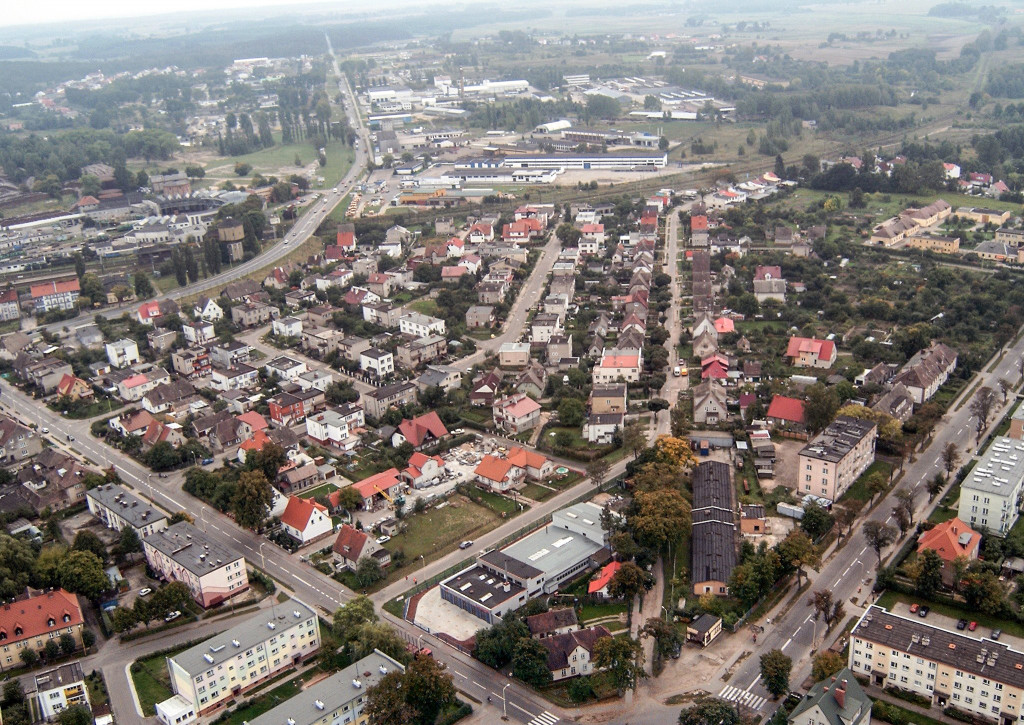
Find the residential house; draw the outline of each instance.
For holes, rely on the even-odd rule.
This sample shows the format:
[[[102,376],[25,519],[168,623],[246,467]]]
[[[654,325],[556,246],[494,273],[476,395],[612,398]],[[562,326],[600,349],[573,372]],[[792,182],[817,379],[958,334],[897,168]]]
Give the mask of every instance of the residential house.
[[[250,362],[252,349],[249,345],[237,340],[220,342],[207,346],[208,352],[213,363],[219,367],[230,367]]]
[[[500,369],[496,369],[481,375],[473,380],[471,391],[469,396],[471,405],[476,406],[485,406],[490,407],[493,403],[501,384],[502,376]]]
[[[380,418],[392,407],[399,407],[416,402],[417,388],[415,384],[407,382],[401,382],[383,386],[361,394],[361,401],[366,412],[375,418]]]
[[[403,315],[399,318],[399,328],[401,333],[416,338],[426,337],[433,334],[442,335],[446,335],[446,329],[444,320],[426,315],[416,312],[410,312]]]
[[[415,451],[410,458],[408,466],[400,473],[410,487],[417,489],[432,485],[446,470],[445,460],[439,456],[428,456],[420,451]]]
[[[517,377],[513,384],[514,388],[517,393],[521,393],[529,395],[534,398],[541,398],[544,394],[546,389],[548,378],[547,370],[541,365],[535,361],[531,360],[530,364]]]
[[[159,578],[168,581],[181,581],[188,586],[196,602],[205,608],[213,606],[247,590],[249,586],[245,559],[239,553],[222,545],[188,522],[182,521],[150,535],[143,539],[144,554],[149,565]]]
[[[873,699],[866,694],[852,671],[845,667],[830,678],[815,683],[793,710],[787,719],[788,725],[871,725]]]
[[[42,449],[42,440],[34,431],[18,423],[6,415],[0,415],[0,464],[11,464],[26,460],[38,454]]]
[[[306,435],[320,445],[338,448],[344,451],[353,450],[358,443],[359,439],[352,435],[352,427],[345,417],[333,410],[326,410],[320,413],[305,418],[306,430]]]
[[[493,306],[479,305],[474,305],[467,310],[466,315],[466,325],[468,329],[481,329],[493,327],[496,321]]]
[[[444,337],[437,335],[432,335],[415,339],[402,344],[397,349],[399,363],[406,369],[415,369],[421,365],[438,359],[447,354],[447,342]]]
[[[930,400],[955,369],[958,357],[956,352],[941,342],[933,341],[928,348],[920,351],[910,358],[892,382],[904,385],[916,404],[920,405]]]
[[[281,316],[278,308],[261,302],[249,302],[232,307],[231,312],[233,323],[241,327],[253,327],[265,324]]]
[[[607,348],[602,351],[601,361],[593,368],[593,383],[597,385],[623,382],[638,382],[643,363],[641,350]]]
[[[146,336],[148,345],[151,351],[158,355],[170,351],[177,341],[177,334],[175,331],[162,328],[157,328],[148,331]]]
[[[779,395],[774,395],[765,417],[770,427],[804,430],[805,425],[805,409],[803,400]]]
[[[789,340],[785,357],[789,358],[790,364],[796,367],[806,367],[826,369],[831,368],[837,357],[836,345],[830,340],[822,340],[793,336]]]
[[[926,550],[933,550],[942,561],[942,576],[944,584],[948,587],[953,587],[959,583],[954,581],[955,563],[960,556],[967,561],[976,561],[979,557],[981,535],[957,517],[938,524],[922,533],[918,539],[918,557]]]
[[[615,561],[611,561],[604,565],[599,571],[597,576],[588,583],[588,595],[592,598],[598,600],[610,598],[608,587],[615,574],[621,566],[621,562]]]
[[[539,425],[541,405],[525,394],[516,394],[493,400],[492,409],[493,419],[496,427],[507,434],[514,435],[529,430]]]
[[[693,417],[694,423],[702,425],[716,425],[728,419],[729,415],[727,409],[727,395],[724,387],[716,379],[706,379],[693,388]]]
[[[175,408],[182,402],[194,398],[197,394],[195,389],[191,383],[185,380],[179,380],[174,382],[163,384],[156,387],[144,396],[142,400],[144,409],[155,415],[168,412]]]
[[[91,386],[85,381],[73,375],[65,374],[62,377],[57,387],[56,393],[63,398],[65,397],[72,401],[88,400],[94,398],[94,392]]]
[[[61,713],[72,707],[79,707],[91,710],[85,675],[80,661],[71,661],[52,669],[37,672],[25,678],[24,692],[31,713],[38,716],[42,721],[51,722],[57,721]]]
[[[704,612],[690,622],[686,628],[687,641],[698,643],[701,647],[707,647],[715,638],[721,634],[722,628],[722,621],[720,617]]]
[[[576,631],[580,628],[575,609],[571,607],[553,609],[535,615],[527,616],[524,621],[533,639],[543,639]]]
[[[402,420],[392,437],[391,442],[393,446],[397,447],[407,442],[416,450],[420,450],[425,446],[434,444],[450,434],[435,410],[410,420],[406,419]]]
[[[170,381],[169,373],[161,368],[154,368],[146,372],[133,374],[123,379],[117,384],[118,392],[121,398],[128,402],[140,402],[144,396],[157,387]]]
[[[21,309],[19,303],[19,296],[16,289],[10,288],[0,292],[0,320],[5,321],[11,321],[20,319],[21,315]]]
[[[517,466],[507,459],[497,457],[487,454],[482,459],[474,471],[478,485],[493,491],[506,492],[513,488],[516,488],[525,481],[525,470]]]
[[[30,593],[25,597],[0,605],[0,632],[3,636],[0,654],[7,668],[21,667],[24,663],[19,654],[22,649],[30,649],[43,657],[45,644],[64,634],[72,635],[77,648],[82,646],[82,632],[84,628],[84,618],[81,604],[77,595],[61,588],[45,592]]]
[[[527,479],[535,481],[545,481],[552,477],[554,470],[554,463],[541,454],[518,446],[510,446],[506,455],[508,460],[525,471]]]
[[[416,380],[416,384],[421,393],[433,387],[438,387],[446,393],[460,388],[462,383],[462,375],[460,370],[452,367],[428,365],[425,371]]]
[[[193,315],[200,320],[213,323],[224,318],[224,313],[223,309],[214,299],[207,297],[201,297],[193,308]]]
[[[588,401],[589,408],[592,413],[625,413],[628,409],[628,386],[623,383],[606,385],[595,385],[592,389]]]
[[[358,567],[359,561],[365,557],[371,557],[384,567],[390,563],[390,555],[388,551],[380,546],[373,538],[363,531],[359,531],[347,524],[343,524],[332,547],[332,551],[335,568],[340,571],[347,570],[355,571]]]
[[[311,498],[305,499],[298,496],[291,496],[284,511],[280,517],[280,522],[285,533],[303,546],[331,534],[333,530],[333,524],[328,510]]]
[[[614,442],[615,436],[622,430],[624,423],[624,413],[590,413],[583,425],[582,434],[583,438],[591,443],[602,445],[608,445]]]
[[[523,343],[511,342],[502,344],[499,349],[498,358],[500,367],[524,367],[529,363],[530,357],[530,343]]]
[[[182,328],[185,339],[187,345],[192,346],[203,345],[214,341],[216,337],[213,324],[205,321],[195,321],[197,322],[184,323]]]
[[[531,342],[543,344],[548,343],[553,336],[560,334],[562,330],[561,319],[558,314],[548,313],[540,313],[535,315],[531,323]]]
[[[386,502],[390,502],[404,490],[406,485],[398,470],[394,467],[352,484],[352,487],[364,498],[360,508],[367,511],[374,511],[384,506]]]
[[[174,372],[188,379],[194,379],[208,375],[212,372],[212,365],[209,354],[205,348],[200,347],[195,349],[179,350],[171,351],[171,361]]]
[[[48,282],[30,285],[30,294],[36,314],[44,314],[53,310],[70,311],[75,310],[80,294],[80,284],[78,278],[68,280]]]
[[[107,483],[87,491],[86,499],[90,512],[108,528],[119,532],[126,527],[132,527],[140,539],[152,533],[166,528],[168,524],[167,514],[139,497],[123,485]]]
[[[123,436],[129,436],[133,435],[142,436],[155,419],[149,411],[143,410],[131,410],[113,418],[111,418],[108,424],[110,428]]]
[[[877,426],[876,422],[840,415],[801,450],[798,456],[798,469],[797,494],[802,496],[808,494],[833,501],[837,501],[874,460]]]
[[[290,317],[280,318],[273,321],[271,326],[271,330],[274,335],[281,337],[301,337],[303,329],[303,323],[300,318],[288,316]]]
[[[729,592],[728,585],[732,572],[738,561],[738,528],[736,524],[736,510],[735,493],[729,465],[719,461],[703,461],[695,467],[692,479],[693,500],[692,505],[691,578],[693,595],[713,594],[717,596],[727,596]]]
[[[216,367],[212,368],[210,387],[218,391],[243,390],[255,387],[258,383],[259,375],[257,369],[245,364],[239,364],[229,368],[220,368]]]
[[[394,355],[389,351],[374,347],[365,351],[360,354],[360,369],[365,373],[379,380],[389,376],[395,372]]]
[[[596,642],[606,637],[611,637],[610,631],[603,624],[541,639],[540,643],[547,651],[546,665],[554,682],[578,676],[588,676],[597,671],[593,663],[593,655]]]
[[[959,519],[974,528],[984,530],[987,534],[1001,537],[1006,536],[1020,515],[1020,502],[1024,492],[1024,443],[1005,436],[996,436],[961,485],[958,514]]]

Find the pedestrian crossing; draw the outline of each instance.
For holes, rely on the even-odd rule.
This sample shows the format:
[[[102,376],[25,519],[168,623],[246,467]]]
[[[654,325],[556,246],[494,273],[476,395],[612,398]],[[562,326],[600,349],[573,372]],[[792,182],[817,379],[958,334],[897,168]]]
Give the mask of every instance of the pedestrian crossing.
[[[559,718],[548,711],[545,711],[531,720],[528,725],[555,725],[555,723],[559,722]]]
[[[734,686],[725,686],[719,694],[719,698],[742,705],[758,712],[767,701],[767,698],[760,696]]]

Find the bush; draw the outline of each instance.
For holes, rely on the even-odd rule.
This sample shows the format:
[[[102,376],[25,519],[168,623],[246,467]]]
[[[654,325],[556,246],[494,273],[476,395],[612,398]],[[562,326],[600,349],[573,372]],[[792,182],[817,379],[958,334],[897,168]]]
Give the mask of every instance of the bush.
[[[441,715],[437,720],[435,725],[452,725],[462,719],[472,714],[473,710],[471,705],[461,700],[457,700],[458,704],[457,708]]]
[[[872,718],[888,722],[892,725],[905,725],[906,719],[902,711],[881,700],[876,700],[872,706]]]
[[[947,706],[943,711],[944,714],[949,717],[962,722],[970,723],[974,723],[976,719],[970,714],[960,710],[953,706]]]
[[[582,703],[592,698],[595,694],[589,677],[578,677],[573,679],[568,683],[567,691],[569,698],[575,703]]]

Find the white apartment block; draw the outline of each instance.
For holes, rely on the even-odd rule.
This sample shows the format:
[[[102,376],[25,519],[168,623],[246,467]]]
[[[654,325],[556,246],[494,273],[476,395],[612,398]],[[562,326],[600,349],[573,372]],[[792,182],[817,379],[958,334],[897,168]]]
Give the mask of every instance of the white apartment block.
[[[123,339],[113,342],[107,343],[105,347],[108,360],[112,367],[121,368],[129,367],[140,362],[139,352],[137,343],[133,340],[129,339]]]
[[[332,446],[346,450],[353,449],[358,442],[358,438],[351,435],[350,423],[348,417],[332,410],[327,410],[313,416],[307,416],[305,420],[307,436],[322,445]]]
[[[444,336],[446,333],[446,328],[444,320],[416,312],[412,312],[404,315],[399,318],[399,326],[400,332],[418,338],[424,337],[434,334]]]
[[[394,356],[391,352],[375,347],[360,353],[360,369],[364,372],[376,378],[381,379],[394,373],[395,368],[394,361]]]
[[[1024,487],[1024,441],[1002,436],[994,439],[980,460],[962,484],[958,512],[959,518],[978,531],[1005,537],[1016,521],[1020,512],[1020,502]]]
[[[292,669],[318,651],[321,641],[317,614],[312,608],[296,599],[290,599],[267,611],[261,611],[249,619],[183,652],[166,659],[173,692],[193,704],[199,716],[207,714],[281,672]],[[159,716],[162,703],[157,706]]]
[[[72,661],[59,667],[32,675],[32,684],[34,691],[27,693],[30,701],[34,700],[36,714],[41,720],[49,722],[55,719],[63,711],[70,707],[79,706],[90,707],[84,673],[80,662]]]
[[[119,532],[129,525],[135,530],[140,539],[158,531],[164,530],[168,525],[168,517],[166,513],[138,497],[123,486],[107,483],[85,492],[89,511],[108,528]]]
[[[800,452],[798,458],[798,495],[802,497],[808,494],[835,501],[839,499],[843,494],[871,464],[874,460],[877,425],[873,422],[847,416],[838,416],[825,430],[806,445]]]
[[[869,678],[872,685],[901,689],[928,698],[937,709],[952,706],[962,711],[1000,725],[1014,725],[1023,719],[1024,689],[1024,654],[1003,643],[935,627],[916,617],[905,617],[873,605],[864,614],[851,633],[849,652],[849,667],[857,675]]]
[[[156,532],[143,539],[143,549],[148,563],[161,579],[168,581],[181,581],[189,587],[195,600],[203,607],[210,607],[242,592],[249,588],[245,559],[239,554],[211,540],[200,530],[187,522],[179,522],[161,531]]]

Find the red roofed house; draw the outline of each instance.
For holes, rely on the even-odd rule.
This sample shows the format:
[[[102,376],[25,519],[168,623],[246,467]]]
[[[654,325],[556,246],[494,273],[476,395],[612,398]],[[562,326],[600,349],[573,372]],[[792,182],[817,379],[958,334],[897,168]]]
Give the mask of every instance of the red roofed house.
[[[244,463],[248,453],[252,451],[259,451],[271,440],[267,434],[262,430],[258,430],[253,433],[251,437],[241,443],[238,448],[237,457],[240,463]]]
[[[400,493],[404,486],[397,468],[392,468],[369,477],[352,485],[363,499],[363,509],[369,511],[380,508],[384,500],[391,500]]]
[[[66,396],[74,401],[93,398],[94,392],[91,386],[85,381],[72,375],[64,374],[57,386],[57,392],[59,396]]]
[[[621,566],[621,562],[613,561],[605,565],[600,571],[597,577],[588,583],[588,594],[593,597],[608,599],[608,585],[617,571]]]
[[[356,247],[356,238],[354,224],[350,223],[338,224],[336,239],[336,245],[347,251],[354,251]]]
[[[719,334],[725,334],[735,332],[735,327],[734,322],[731,318],[721,317],[714,321],[714,327]]]
[[[377,272],[374,272],[367,277],[366,287],[371,292],[382,298],[389,296],[391,292],[392,278],[385,274]]]
[[[110,420],[109,425],[112,429],[120,433],[125,436],[136,435],[141,436],[145,434],[148,428],[156,419],[147,410],[136,410],[121,415]]]
[[[517,446],[513,446],[508,449],[507,459],[515,465],[525,470],[527,478],[534,480],[545,480],[551,477],[554,470],[554,463],[541,454],[534,451],[530,451]]]
[[[778,395],[774,395],[766,415],[767,423],[773,427],[803,427],[805,423],[805,412],[803,400]]]
[[[834,342],[827,340],[820,340],[813,338],[794,337],[789,338],[786,356],[794,367],[808,367],[828,369],[832,367],[837,357],[837,351]]]
[[[140,323],[148,325],[152,325],[155,318],[161,317],[162,313],[157,301],[150,301],[142,304],[138,309],[137,316]]]
[[[444,266],[441,270],[441,277],[443,281],[448,280],[459,280],[463,276],[469,273],[469,270],[464,266],[458,265],[456,266]]]
[[[177,448],[185,442],[185,437],[182,432],[181,426],[175,423],[167,424],[155,419],[148,427],[145,433],[142,437],[142,447],[143,452],[148,451],[158,443],[164,442],[169,443],[172,447]]]
[[[392,445],[396,447],[407,441],[414,449],[418,450],[424,446],[437,441],[450,434],[435,410],[431,412],[417,417],[411,420],[402,420],[397,431],[392,437]]]
[[[431,484],[446,470],[445,461],[439,456],[429,456],[416,450],[411,456],[408,465],[401,475],[412,488],[421,488]]]
[[[237,420],[247,424],[251,428],[253,432],[262,431],[268,428],[268,423],[262,415],[253,410],[251,410],[236,416]]]
[[[691,226],[691,231],[704,231],[708,229],[708,220],[706,215],[695,215],[690,218]]]
[[[489,455],[485,455],[474,471],[478,484],[491,490],[501,492],[506,492],[522,483],[525,478],[525,470],[513,464],[510,460]]]
[[[298,496],[292,496],[289,500],[284,512],[280,515],[280,521],[286,533],[303,545],[328,535],[334,530],[332,520],[326,508],[312,499],[304,499]]]
[[[541,405],[525,394],[515,394],[501,398],[496,398],[492,405],[492,414],[495,425],[500,430],[513,435],[532,429],[539,424]]]
[[[919,539],[917,551],[919,555],[926,549],[934,550],[943,561],[942,577],[943,581],[947,586],[953,586],[953,561],[959,557],[964,557],[969,561],[978,560],[981,534],[972,529],[958,517],[954,518],[942,523],[923,533]]]
[[[593,384],[597,385],[614,383],[622,381],[629,382],[638,382],[640,378],[640,372],[643,364],[641,350],[632,350],[604,349],[602,353],[601,361],[593,370]]]
[[[0,636],[4,649],[10,651],[10,659],[7,663],[7,667],[20,667],[24,662],[15,654],[24,648],[32,649],[40,655],[44,655],[44,645],[64,634],[70,634],[74,639],[77,647],[82,647],[83,614],[77,595],[62,589],[57,589],[34,595],[27,598],[0,606]]]
[[[538,237],[543,233],[544,227],[543,223],[539,220],[535,218],[524,218],[509,224],[505,224],[503,228],[503,237],[505,241],[510,241],[514,242],[523,241],[527,241],[532,238]]]
[[[54,310],[60,310],[69,311],[75,309],[80,293],[80,281],[76,278],[71,280],[50,282],[32,285],[30,291],[36,313],[44,313]]]
[[[384,549],[371,537],[365,533],[345,524],[340,529],[332,550],[336,569],[341,570],[349,569],[355,571],[361,558],[366,557],[375,558],[383,567],[390,563],[390,553]]]
[[[775,279],[782,279],[781,266],[759,265],[756,269],[754,277],[754,281],[761,281]]]
[[[493,228],[490,224],[480,223],[475,223],[470,229],[467,235],[467,239],[474,244],[482,244],[494,240],[494,233]]]

